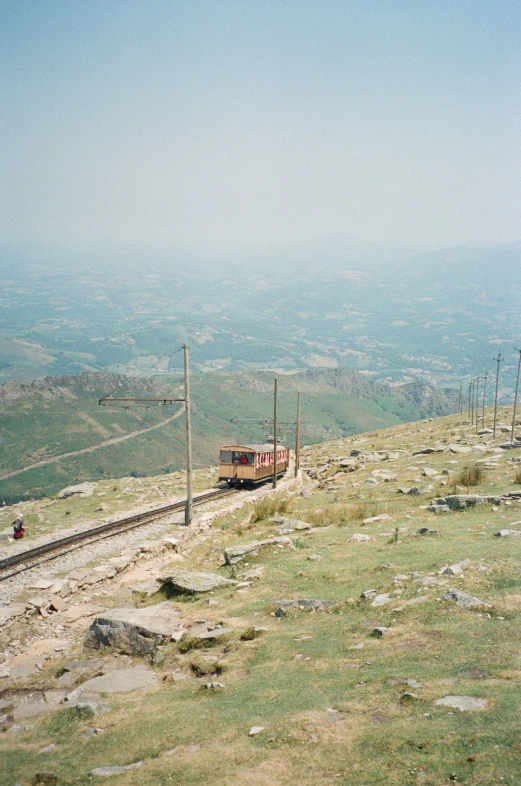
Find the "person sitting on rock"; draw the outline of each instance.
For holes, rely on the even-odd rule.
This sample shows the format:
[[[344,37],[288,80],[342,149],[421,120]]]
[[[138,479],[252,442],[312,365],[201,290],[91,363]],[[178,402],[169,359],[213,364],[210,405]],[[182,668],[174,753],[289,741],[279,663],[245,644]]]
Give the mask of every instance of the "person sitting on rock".
[[[23,514],[19,514],[12,524],[13,528],[13,539],[20,539],[24,537],[25,530],[24,525],[24,518]]]

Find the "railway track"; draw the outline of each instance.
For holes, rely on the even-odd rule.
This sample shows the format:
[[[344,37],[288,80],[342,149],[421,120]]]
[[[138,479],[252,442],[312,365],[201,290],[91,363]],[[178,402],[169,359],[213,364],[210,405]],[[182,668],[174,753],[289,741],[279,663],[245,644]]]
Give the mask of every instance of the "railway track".
[[[184,510],[185,500],[104,524],[79,533],[74,534],[13,555],[4,559],[0,560],[0,582],[47,562],[54,560],[77,549],[98,541],[112,537],[150,523],[155,520],[175,511]],[[193,507],[197,506],[231,495],[238,493],[236,489],[226,489],[215,490],[193,498]]]

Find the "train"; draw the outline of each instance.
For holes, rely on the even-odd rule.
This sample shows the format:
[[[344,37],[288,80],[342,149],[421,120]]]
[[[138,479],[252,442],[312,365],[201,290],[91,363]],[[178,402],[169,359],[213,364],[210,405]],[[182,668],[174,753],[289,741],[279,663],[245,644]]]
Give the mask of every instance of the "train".
[[[230,487],[237,486],[243,486],[251,488],[274,476],[274,444],[262,444],[260,445],[228,445],[221,447],[219,455],[219,481],[226,481]],[[277,477],[285,473],[289,466],[290,453],[289,448],[280,444],[277,448]]]

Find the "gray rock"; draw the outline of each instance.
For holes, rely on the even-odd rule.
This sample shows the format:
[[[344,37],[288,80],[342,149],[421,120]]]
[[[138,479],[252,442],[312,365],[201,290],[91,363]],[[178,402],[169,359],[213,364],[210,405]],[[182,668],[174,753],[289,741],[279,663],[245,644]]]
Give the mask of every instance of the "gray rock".
[[[58,494],[58,499],[65,499],[69,497],[74,495],[87,496],[91,496],[94,492],[98,485],[97,483],[84,482],[80,484],[72,486],[67,487],[61,490]]]
[[[14,621],[16,618],[25,615],[26,607],[25,603],[13,603],[8,606],[0,607],[0,627]]]
[[[360,524],[365,525],[370,524],[375,522],[384,521],[390,519],[390,515],[384,513],[379,515],[370,517],[365,519]]]
[[[479,606],[489,607],[490,605],[473,596],[470,595],[456,588],[449,588],[443,596],[445,600],[451,600],[461,607],[468,608]]]
[[[274,613],[274,615],[278,618],[284,617],[286,614],[285,610],[283,609],[284,608],[278,607]]]
[[[284,536],[280,537],[270,538],[245,544],[234,546],[224,548],[223,554],[226,564],[234,564],[240,561],[248,554],[266,546],[281,545],[291,545],[292,541],[289,537]]]
[[[385,594],[380,594],[375,597],[372,601],[371,606],[374,607],[380,607],[385,605],[393,600],[388,593],[383,593]]]
[[[168,576],[158,577],[161,584],[178,592],[183,593],[206,592],[225,586],[234,586],[238,582],[213,573],[198,572],[194,572],[176,568],[169,572]]]
[[[423,467],[421,472],[422,476],[429,477],[433,477],[437,475],[438,471],[428,467]]]
[[[151,579],[147,581],[139,584],[132,587],[132,591],[146,596],[147,597],[151,597],[156,594],[160,591],[162,587],[162,583],[157,579]]]
[[[106,777],[122,773],[134,769],[142,767],[144,763],[143,761],[140,761],[129,765],[119,766],[112,766],[96,768],[92,770],[90,774],[101,777]]]
[[[362,592],[360,597],[363,599],[367,599],[374,598],[378,594],[376,590],[375,589],[371,589]]]
[[[448,566],[443,569],[443,575],[446,575],[459,576],[463,575],[463,571],[462,569],[459,565],[455,564],[456,565]]]
[[[492,503],[496,504],[500,502],[499,498],[495,497],[485,496],[473,494],[457,494],[455,495],[450,495],[445,498],[441,498],[434,500],[434,504],[447,505],[452,510],[463,510],[487,503]]]
[[[365,534],[359,533],[355,533],[349,538],[350,542],[366,542],[370,541],[370,536]]]
[[[388,630],[386,627],[382,626],[378,626],[373,628],[372,635],[377,638],[380,638],[386,635]]]
[[[215,681],[204,684],[202,687],[203,689],[212,690],[221,690],[226,688],[227,687],[223,684]]]
[[[253,736],[262,732],[262,730],[263,732],[265,727],[259,726],[252,726],[249,731],[249,736]]]
[[[279,535],[285,535],[294,531],[306,531],[311,529],[311,524],[301,520],[284,517],[277,517],[269,520],[279,525],[275,528],[275,532]]]
[[[509,529],[501,529],[501,530],[493,534],[496,537],[520,536],[521,536],[521,531]]]
[[[229,628],[222,626],[224,627],[218,627],[208,631],[208,630],[197,634],[196,638],[200,640],[211,640],[218,639],[229,634],[233,632],[233,628]]]
[[[81,701],[74,704],[77,711],[83,714],[91,716],[100,714],[111,711],[111,707],[107,704],[99,701]]]
[[[125,608],[115,609],[103,612],[97,615],[88,631],[84,646],[95,648],[110,646],[130,654],[137,653],[148,655],[153,655],[157,646],[171,639],[172,635],[180,628],[180,613],[167,602],[163,602],[154,606],[139,609]]]
[[[110,693],[126,692],[138,689],[142,689],[150,687],[157,683],[157,679],[154,672],[142,666],[132,668],[115,670],[101,676],[95,677],[83,683],[81,687],[87,691],[92,691]]]
[[[423,527],[416,531],[417,536],[418,535],[430,535],[437,536],[439,535],[438,531],[431,529],[427,527]]]
[[[280,608],[311,608],[315,609],[330,608],[336,605],[339,601],[335,600],[328,600],[306,599],[300,599],[296,600],[278,600],[274,603]]]
[[[400,698],[400,702],[403,703],[410,703],[416,701],[421,699],[418,695],[411,692],[404,692]]]
[[[467,696],[454,696],[450,695],[438,699],[434,701],[434,704],[438,706],[446,706],[457,709],[461,711],[477,711],[485,709],[488,703],[486,699],[479,699]]]
[[[442,504],[432,504],[427,507],[427,510],[436,514],[446,513],[450,513],[452,511],[451,510],[448,505]]]
[[[415,689],[421,688],[422,686],[420,683],[413,679],[407,679],[406,682],[407,686],[412,688]]]

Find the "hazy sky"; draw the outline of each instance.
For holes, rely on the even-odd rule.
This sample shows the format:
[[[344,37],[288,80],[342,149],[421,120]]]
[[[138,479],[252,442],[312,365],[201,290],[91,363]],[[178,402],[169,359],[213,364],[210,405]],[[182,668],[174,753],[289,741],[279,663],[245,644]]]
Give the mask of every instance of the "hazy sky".
[[[46,245],[106,243],[160,246],[201,246],[290,242],[342,232],[366,239],[442,244],[503,242],[521,239],[521,3],[517,0],[213,0],[0,0],[0,242],[40,242]]]

